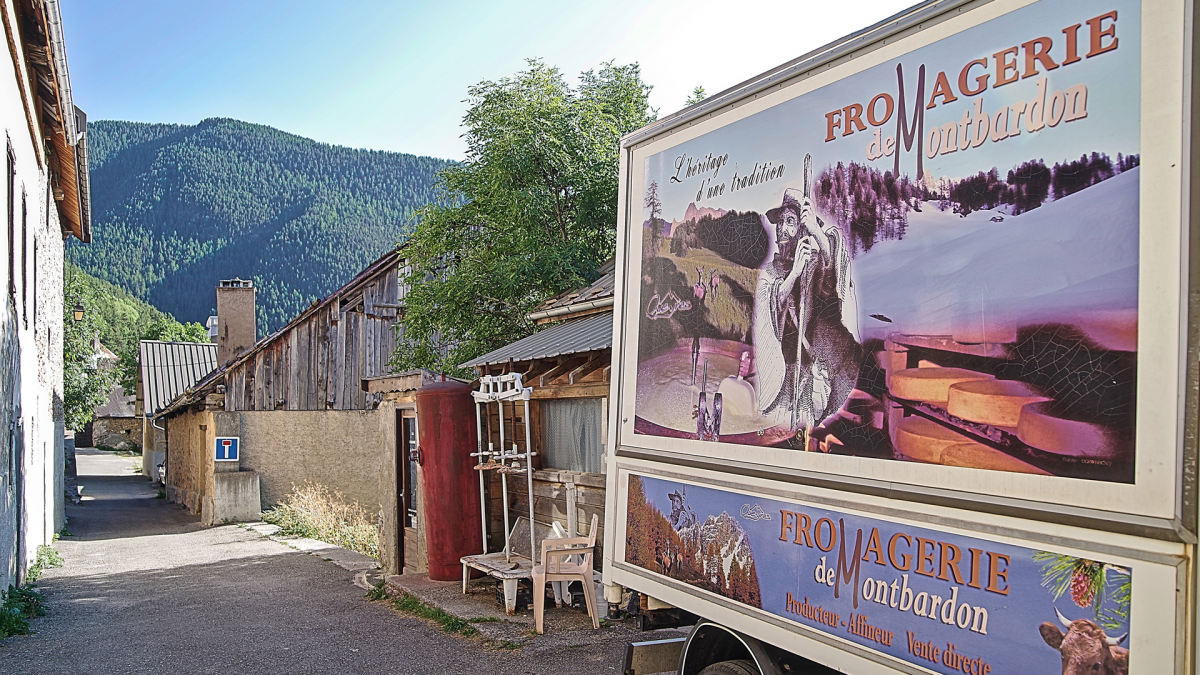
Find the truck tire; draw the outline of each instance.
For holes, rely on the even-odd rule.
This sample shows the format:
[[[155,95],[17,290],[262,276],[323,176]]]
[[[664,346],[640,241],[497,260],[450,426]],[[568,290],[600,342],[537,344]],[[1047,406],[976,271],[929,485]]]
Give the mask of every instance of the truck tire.
[[[759,671],[754,662],[750,660],[733,660],[714,663],[708,666],[701,671],[700,675],[760,675]]]

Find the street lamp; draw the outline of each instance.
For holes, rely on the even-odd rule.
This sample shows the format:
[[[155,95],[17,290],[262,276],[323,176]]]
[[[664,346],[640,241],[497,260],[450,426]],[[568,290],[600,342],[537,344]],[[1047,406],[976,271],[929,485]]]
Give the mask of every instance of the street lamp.
[[[84,316],[84,307],[80,301],[73,309],[73,317],[74,321],[79,322],[83,320]]]

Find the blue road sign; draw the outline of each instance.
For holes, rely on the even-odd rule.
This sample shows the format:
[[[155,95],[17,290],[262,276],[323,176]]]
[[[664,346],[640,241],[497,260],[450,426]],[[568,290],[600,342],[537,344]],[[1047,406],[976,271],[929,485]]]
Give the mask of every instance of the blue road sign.
[[[215,439],[215,461],[238,461],[239,457],[239,437],[219,437]]]

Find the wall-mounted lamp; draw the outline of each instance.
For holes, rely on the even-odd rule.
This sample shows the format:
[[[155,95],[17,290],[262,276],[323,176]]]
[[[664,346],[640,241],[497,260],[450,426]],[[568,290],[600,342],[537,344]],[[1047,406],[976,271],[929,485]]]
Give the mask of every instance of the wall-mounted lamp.
[[[79,322],[83,320],[84,316],[84,307],[80,301],[73,309],[73,317],[74,321]]]

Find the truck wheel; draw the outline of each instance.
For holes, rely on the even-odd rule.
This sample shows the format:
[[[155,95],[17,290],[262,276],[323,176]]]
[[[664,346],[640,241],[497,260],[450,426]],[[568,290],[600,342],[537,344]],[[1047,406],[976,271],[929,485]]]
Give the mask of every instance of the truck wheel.
[[[715,663],[708,666],[701,671],[699,675],[760,675],[759,671],[753,661],[749,660],[734,660]]]

